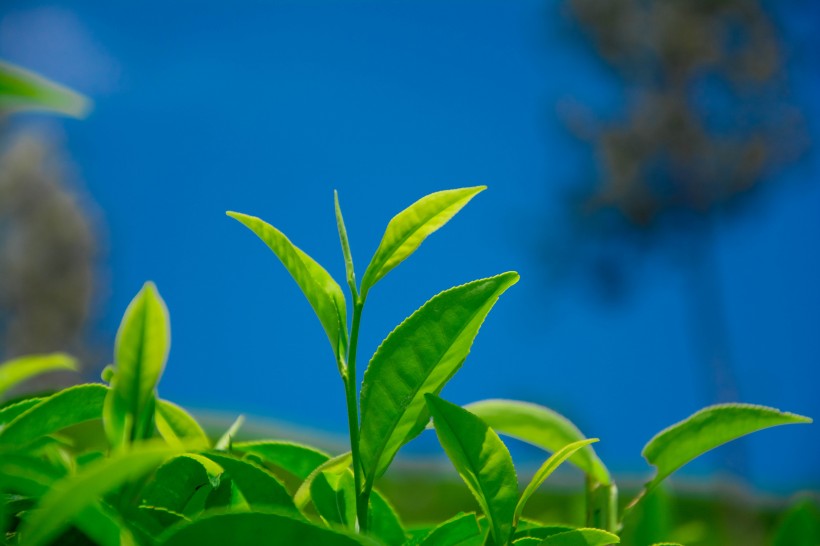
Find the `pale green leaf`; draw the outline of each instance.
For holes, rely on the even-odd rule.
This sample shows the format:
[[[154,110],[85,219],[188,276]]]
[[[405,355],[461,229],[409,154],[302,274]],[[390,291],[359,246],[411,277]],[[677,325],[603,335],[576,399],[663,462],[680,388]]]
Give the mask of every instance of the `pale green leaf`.
[[[515,510],[514,525],[517,525],[519,519],[527,502],[530,498],[545,480],[566,460],[573,454],[585,446],[598,441],[598,439],[588,439],[571,443],[556,451],[553,455],[548,458],[536,472],[530,482],[526,487],[520,498]]]
[[[427,393],[438,393],[462,365],[485,318],[501,294],[518,281],[518,274],[513,271],[453,288],[436,295],[391,332],[374,354],[364,375],[361,397],[360,453],[367,488],[386,470],[399,448],[422,431],[430,417],[422,397]]]
[[[367,538],[330,529],[316,525],[290,514],[271,511],[256,511],[250,512],[209,514],[190,522],[178,524],[168,531],[159,541],[159,546],[187,546],[211,544],[238,546],[260,546],[263,537],[265,546],[319,545],[324,546],[355,546],[372,544]]]
[[[256,441],[248,442],[234,443],[232,447],[234,451],[244,454],[251,454],[258,457],[267,464],[280,468],[300,479],[304,480],[319,466],[329,460],[330,456],[311,447],[284,441]]]
[[[0,430],[0,446],[21,447],[41,437],[58,431],[69,426],[94,419],[98,419],[102,416],[104,400],[109,389],[101,384],[84,384],[65,389],[45,399],[21,413],[13,420]]]
[[[345,467],[342,472],[326,471],[321,471],[313,479],[310,485],[310,493],[311,501],[319,514],[327,524],[342,526],[354,531],[356,522],[356,494],[353,473]]]
[[[485,542],[487,533],[480,528],[475,513],[461,513],[446,521],[440,524],[429,532],[418,545],[423,546],[482,546]]]
[[[378,248],[368,266],[362,279],[361,290],[363,300],[374,285],[391,270],[413,253],[426,238],[444,225],[477,194],[487,188],[486,186],[479,186],[435,192],[422,198],[395,216],[389,223]]]
[[[330,459],[319,466],[305,479],[296,492],[293,498],[295,504],[298,509],[302,510],[307,506],[310,501],[310,495],[311,485],[314,479],[322,472],[330,472],[341,473],[346,471],[350,466],[352,462],[352,454],[347,452]]]
[[[214,446],[214,449],[221,451],[225,451],[231,448],[233,440],[244,423],[245,419],[244,415],[239,415],[236,420],[232,423],[226,431],[217,441]]]
[[[89,465],[79,474],[69,476],[53,484],[52,488],[44,495],[38,504],[38,509],[32,512],[24,523],[20,533],[25,539],[26,546],[38,546],[47,544],[72,522],[81,511],[94,504],[107,493],[116,489],[127,481],[137,478],[149,472],[167,458],[179,452],[180,448],[169,446],[163,442],[151,441],[135,445],[131,451],[123,451]]]
[[[196,419],[181,407],[166,400],[158,400],[156,408],[155,420],[158,431],[163,438],[170,443],[183,443],[185,439],[194,439],[206,445],[210,442],[207,435],[199,424]]]
[[[0,60],[0,114],[9,112],[24,111],[49,111],[75,117],[85,117],[90,107],[90,102],[83,96],[69,89],[32,72]]]
[[[529,443],[553,453],[565,446],[585,439],[585,437],[573,423],[553,410],[536,404],[514,400],[490,399],[466,405],[465,409],[478,416],[497,432]],[[591,446],[577,451],[568,461],[576,466],[599,482],[608,485],[611,481],[609,473]]]
[[[156,401],[155,392],[166,362],[170,345],[170,329],[168,311],[154,284],[149,282],[145,284],[126,310],[116,336],[115,349],[114,376],[111,381],[111,388],[105,402],[104,413],[104,426],[111,445],[115,448],[151,436],[153,428]]]
[[[432,394],[426,394],[425,399],[432,415],[439,441],[456,469],[476,499],[489,522],[492,535],[497,544],[506,544],[513,530],[513,521],[518,493],[518,487],[515,470],[508,450],[494,431],[480,419],[467,411]]]
[[[658,434],[644,447],[642,454],[647,461],[657,468],[657,473],[653,480],[646,486],[646,491],[650,491],[668,476],[693,459],[725,443],[756,431],[775,426],[789,424],[812,423],[810,418],[763,406],[744,404],[722,404],[704,408],[683,421],[669,427]]]
[[[20,357],[0,364],[0,397],[10,389],[27,380],[44,373],[57,370],[68,370],[77,371],[76,361],[71,356],[59,353],[44,355],[33,355]],[[0,68],[2,68],[2,62],[0,62]]]
[[[606,546],[620,543],[619,537],[613,534],[599,529],[587,528],[581,528],[551,535],[544,539],[541,543],[542,546]]]

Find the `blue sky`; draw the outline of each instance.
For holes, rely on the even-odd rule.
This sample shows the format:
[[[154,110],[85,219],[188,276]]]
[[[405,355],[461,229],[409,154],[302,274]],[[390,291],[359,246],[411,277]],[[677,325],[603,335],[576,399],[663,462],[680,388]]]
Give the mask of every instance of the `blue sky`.
[[[465,367],[443,393],[459,404],[492,397],[520,398],[549,405],[575,420],[587,435],[602,437],[598,450],[615,471],[644,472],[639,450],[654,433],[709,403],[690,341],[685,281],[677,268],[660,254],[647,257],[633,271],[637,290],[620,305],[603,305],[577,280],[551,281],[540,242],[562,229],[562,195],[588,171],[593,158],[586,147],[568,135],[557,106],[571,100],[606,114],[624,101],[615,79],[575,34],[558,4],[543,2],[462,1],[150,2],[9,2],[0,13],[0,55],[82,90],[96,102],[86,121],[25,119],[63,140],[86,194],[96,203],[108,248],[107,279],[100,311],[103,330],[112,338],[122,311],[145,280],[154,280],[169,304],[174,344],[160,394],[183,404],[272,417],[336,433],[346,430],[343,394],[324,334],[305,300],[273,255],[223,211],[235,209],[271,221],[342,282],[343,268],[333,214],[332,190],[339,189],[356,264],[362,272],[391,216],[427,192],[482,183],[490,187],[372,292],[364,318],[361,355],[366,358],[393,327],[432,295],[455,284],[509,270],[521,272],[521,282],[505,294],[481,331]],[[820,192],[817,156],[810,151],[798,164],[781,173],[766,195],[731,217],[718,219],[716,254],[742,400],[820,417],[817,364],[820,357]],[[758,487],[781,490],[820,483],[820,433],[812,426],[768,431],[748,442],[752,479]],[[814,31],[800,11],[817,8],[797,0],[789,11],[781,7],[778,21],[787,40],[794,97],[803,106],[811,135],[816,134],[820,80],[816,48],[801,47]],[[708,473],[714,463],[706,459],[689,473]]]

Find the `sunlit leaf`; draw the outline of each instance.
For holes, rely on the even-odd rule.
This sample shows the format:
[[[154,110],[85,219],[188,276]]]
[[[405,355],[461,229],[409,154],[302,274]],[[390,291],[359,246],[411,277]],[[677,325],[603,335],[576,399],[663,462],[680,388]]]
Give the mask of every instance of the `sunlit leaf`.
[[[426,394],[426,400],[434,421],[435,428],[441,444],[456,469],[478,502],[489,522],[492,535],[497,544],[506,544],[513,529],[513,521],[518,493],[518,488],[514,466],[508,450],[494,431],[480,419],[462,408],[443,400],[432,394]]]
[[[257,235],[277,256],[299,286],[319,319],[327,335],[337,360],[343,357],[347,343],[346,310],[345,298],[340,287],[327,271],[309,256],[297,247],[281,232],[269,224],[256,217],[234,212],[227,212],[227,215],[237,220]]]
[[[41,437],[58,431],[66,427],[102,417],[104,400],[109,389],[101,384],[84,384],[65,389],[45,399],[21,413],[12,421],[0,430],[0,446],[8,446],[21,447]]]
[[[404,544],[407,537],[399,517],[396,511],[386,498],[379,491],[374,490],[370,498],[370,503],[368,515],[368,530],[371,535],[387,546],[400,546]]]
[[[59,370],[68,370],[77,371],[76,362],[71,356],[59,353],[44,355],[33,355],[17,358],[0,364],[0,397],[10,389],[27,380],[47,372]],[[0,62],[0,71],[4,63]]]
[[[258,457],[266,463],[284,470],[303,481],[319,466],[329,460],[330,456],[311,447],[284,441],[256,441],[250,442],[233,443],[233,450],[245,454],[252,454]]]
[[[163,438],[170,443],[183,443],[184,439],[192,439],[204,444],[208,444],[209,440],[206,434],[195,418],[181,407],[166,400],[157,400],[155,420],[158,431]]]
[[[445,224],[478,193],[484,190],[485,186],[441,191],[425,196],[398,214],[389,222],[380,244],[364,274],[361,285],[362,298],[366,297],[367,292],[383,277],[391,270],[413,253],[426,238]]]
[[[498,433],[524,441],[553,453],[565,446],[585,439],[585,437],[573,423],[553,410],[536,404],[512,400],[490,399],[466,405],[465,409],[478,416]],[[590,445],[573,454],[568,461],[587,473],[599,482],[608,485],[611,481],[610,474]]]
[[[90,102],[83,96],[69,89],[32,72],[0,60],[0,114],[7,112],[38,110],[53,112],[75,117],[85,117],[90,107]]]
[[[341,473],[347,470],[350,466],[352,462],[352,455],[349,451],[330,459],[319,466],[305,479],[295,494],[293,498],[296,507],[300,510],[304,509],[310,501],[310,495],[311,485],[314,479],[322,472],[330,472]]]
[[[312,480],[310,486],[310,493],[311,501],[319,514],[325,522],[354,530],[356,521],[356,494],[353,473],[346,468],[341,471],[321,471]]]
[[[693,459],[725,443],[756,431],[775,426],[789,424],[812,423],[810,418],[763,406],[744,404],[721,404],[702,409],[683,421],[669,427],[655,436],[644,448],[642,454],[646,460],[657,468],[657,473],[653,480],[646,486],[646,491],[650,491],[668,476]]]
[[[170,345],[170,329],[167,309],[155,286],[150,282],[145,284],[127,308],[117,333],[115,344],[115,374],[111,382],[111,388],[104,405],[104,426],[111,445],[117,447],[142,439],[150,437],[153,429],[156,399],[155,392],[166,362]]]
[[[485,318],[501,294],[518,281],[518,273],[509,272],[500,275],[471,282],[445,291],[432,298],[390,333],[373,356],[364,376],[361,394],[361,417],[360,450],[367,488],[385,471],[401,446],[421,432],[429,419],[423,396],[427,393],[438,393],[462,365]]]
[[[598,441],[598,439],[588,439],[571,443],[556,451],[553,455],[548,458],[536,472],[530,482],[526,487],[520,498],[515,510],[514,524],[517,524],[519,519],[526,504],[529,499],[546,479],[566,460],[574,453],[586,446],[590,444]]]

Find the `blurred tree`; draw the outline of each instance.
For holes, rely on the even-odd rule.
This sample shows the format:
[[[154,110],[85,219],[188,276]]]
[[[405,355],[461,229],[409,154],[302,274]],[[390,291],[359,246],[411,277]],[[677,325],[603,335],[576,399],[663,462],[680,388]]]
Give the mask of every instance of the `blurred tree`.
[[[621,296],[626,286],[626,273],[643,252],[659,246],[670,248],[688,279],[693,339],[703,361],[702,378],[708,403],[738,400],[739,394],[732,368],[719,279],[713,254],[713,226],[715,215],[726,211],[769,180],[776,168],[798,157],[806,145],[800,114],[788,99],[782,48],[772,19],[757,0],[567,0],[570,13],[625,90],[628,106],[621,120],[600,122],[576,108],[563,112],[571,129],[591,144],[597,157],[598,178],[573,198],[575,236],[571,244],[580,252],[607,296]],[[745,473],[742,454],[734,452],[723,465]]]

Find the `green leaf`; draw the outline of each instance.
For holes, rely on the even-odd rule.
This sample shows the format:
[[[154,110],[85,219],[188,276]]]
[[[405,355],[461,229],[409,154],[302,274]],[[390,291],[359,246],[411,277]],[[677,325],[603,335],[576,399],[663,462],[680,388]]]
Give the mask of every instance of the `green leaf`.
[[[658,434],[644,447],[642,454],[647,461],[658,469],[656,476],[645,488],[646,492],[650,491],[676,470],[697,457],[725,443],[756,431],[775,426],[789,424],[812,423],[810,418],[763,406],[744,404],[722,404],[704,408],[683,421],[669,427]]]
[[[120,452],[108,458],[91,464],[78,474],[69,476],[55,483],[51,489],[42,497],[37,510],[33,511],[23,524],[23,528],[20,532],[27,546],[37,546],[47,544],[72,522],[75,517],[86,508],[93,505],[103,496],[128,481],[139,477],[147,473],[167,458],[179,452],[180,448],[169,446],[163,442],[151,441],[134,445],[133,450]]]
[[[291,498],[284,486],[277,478],[262,468],[257,466],[250,462],[241,460],[225,455],[214,453],[206,453],[202,455],[213,461],[223,468],[232,479],[246,501],[254,509],[260,506],[273,506],[296,510]]]
[[[170,329],[167,309],[154,284],[149,282],[145,284],[127,308],[117,333],[115,344],[115,374],[111,381],[111,388],[104,405],[104,426],[111,445],[116,448],[152,436],[156,400],[155,391],[165,365],[170,345]]]
[[[318,545],[325,546],[357,546],[371,543],[364,538],[318,526],[290,514],[264,511],[224,513],[206,515],[191,522],[182,523],[172,528],[159,541],[160,546],[187,546],[211,544],[221,544],[235,546],[258,546],[263,536],[265,546]]]
[[[347,282],[354,297],[357,297],[357,291],[354,266],[347,233],[338,197],[338,192],[334,190],[334,201],[336,220],[345,263],[346,276]]]
[[[445,291],[432,298],[390,333],[373,356],[364,376],[361,397],[360,455],[367,489],[385,471],[401,446],[420,433],[429,419],[423,396],[427,393],[438,393],[462,365],[485,318],[501,294],[518,281],[518,273],[510,272],[472,282]]]
[[[362,299],[365,299],[368,292],[382,277],[412,254],[427,237],[444,225],[477,194],[487,188],[486,186],[479,186],[451,190],[441,191],[425,196],[398,214],[389,222],[380,244],[365,272],[361,285]]]
[[[772,546],[815,546],[820,543],[820,512],[816,503],[810,499],[806,498],[799,501],[789,508],[783,516],[776,529],[772,542]]]
[[[237,220],[257,235],[277,256],[299,286],[309,302],[320,321],[332,346],[337,363],[343,360],[347,345],[346,306],[345,299],[340,287],[327,271],[309,256],[290,242],[288,238],[277,229],[256,217],[229,211],[226,215]]]
[[[0,113],[15,111],[34,111],[38,110],[49,111],[80,118],[86,115],[90,107],[90,102],[81,95],[32,72],[0,60]]]
[[[64,428],[78,423],[101,418],[103,409],[104,400],[109,389],[102,384],[85,384],[64,389],[22,412],[12,421],[0,431],[0,446],[21,447],[41,437],[58,431]]]
[[[0,409],[0,432],[6,424],[14,420],[18,416],[46,399],[42,397],[33,397],[31,398],[27,398],[14,403],[8,404]]]
[[[496,544],[506,544],[513,530],[513,521],[518,493],[518,486],[514,466],[508,450],[494,431],[479,418],[469,412],[434,395],[428,393],[425,397],[434,421],[436,432],[443,448],[481,507],[490,524],[491,532]]]
[[[352,462],[352,455],[349,451],[330,459],[315,469],[303,482],[293,497],[294,503],[299,510],[303,510],[310,501],[310,494],[312,482],[321,472],[330,472],[341,473],[346,471],[350,466]]]
[[[230,426],[227,430],[217,441],[214,446],[214,449],[221,451],[225,451],[231,449],[233,440],[244,423],[245,419],[244,415],[239,415],[235,421]]]
[[[421,546],[479,546],[483,545],[486,539],[486,532],[480,529],[475,513],[461,513],[442,523],[430,531],[419,544]]]
[[[517,525],[519,519],[527,502],[532,495],[549,476],[566,460],[574,453],[586,446],[599,440],[597,438],[578,441],[565,446],[557,451],[544,462],[541,467],[537,470],[529,484],[526,487],[520,498],[515,510],[514,521],[514,525]]]
[[[310,485],[310,495],[312,503],[323,520],[330,525],[338,525],[353,530],[356,522],[356,495],[353,474],[348,468],[340,472],[328,471],[321,471],[315,476]]]
[[[160,434],[167,442],[172,443],[181,444],[186,439],[192,439],[206,445],[210,442],[207,435],[193,416],[192,416],[181,407],[166,400],[157,400],[155,419],[156,425]]]
[[[466,405],[465,409],[478,416],[497,432],[526,442],[553,453],[565,446],[586,439],[577,427],[565,417],[550,409],[536,404],[512,400],[490,399]],[[570,457],[569,462],[573,464],[602,484],[607,485],[611,483],[610,474],[591,446],[580,450]]]
[[[282,469],[303,481],[318,467],[330,459],[329,455],[310,447],[290,442],[278,441],[257,441],[255,442],[245,442],[233,444],[233,450],[245,454],[252,454],[258,457],[266,463]]]
[[[222,472],[222,468],[208,459],[197,455],[187,454],[174,457],[164,462],[156,471],[152,478],[142,490],[140,505],[159,508],[169,511],[182,514],[188,504],[197,491],[210,483],[212,478]]]
[[[405,543],[407,536],[399,517],[392,505],[389,502],[379,491],[374,490],[370,498],[370,504],[368,514],[368,530],[371,535],[387,546],[400,546]]]
[[[618,536],[608,532],[599,529],[587,528],[581,528],[552,535],[550,535],[541,542],[541,546],[607,546],[613,544],[619,544],[620,540]]]
[[[567,532],[575,529],[576,528],[564,525],[554,525],[544,526],[540,524],[536,525],[532,522],[521,518],[519,527],[514,534],[514,543],[519,539],[527,538],[538,539],[539,544],[544,539],[555,534]],[[533,525],[525,528],[525,524]]]
[[[70,356],[60,353],[25,356],[8,361],[0,365],[0,398],[6,392],[17,385],[29,379],[44,373],[57,370],[77,370],[76,361]],[[0,80],[1,82],[3,64],[0,60]]]

